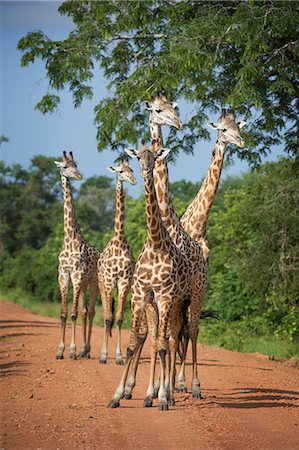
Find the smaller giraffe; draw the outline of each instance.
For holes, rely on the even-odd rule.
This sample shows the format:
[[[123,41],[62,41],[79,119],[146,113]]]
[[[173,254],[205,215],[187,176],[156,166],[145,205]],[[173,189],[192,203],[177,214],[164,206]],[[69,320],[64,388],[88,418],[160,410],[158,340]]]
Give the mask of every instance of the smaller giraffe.
[[[90,358],[90,344],[93,320],[95,313],[95,305],[98,294],[97,271],[97,263],[99,256],[99,250],[88,243],[84,238],[76,219],[74,209],[71,189],[69,180],[73,178],[77,180],[82,179],[74,160],[72,151],[68,155],[63,151],[63,161],[53,161],[60,170],[64,197],[64,236],[63,249],[59,256],[58,278],[61,296],[61,337],[57,354],[55,359],[63,359],[64,355],[66,323],[68,311],[67,304],[68,288],[71,280],[73,287],[73,303],[71,312],[72,324],[72,335],[69,355],[71,359],[76,359],[76,346],[75,342],[76,332],[76,323],[78,312],[78,303],[79,305],[82,322],[82,332],[83,342],[81,351],[79,356],[85,358]],[[90,290],[90,299],[89,306],[87,309],[86,293],[88,286]],[[86,341],[86,326],[87,314],[89,318],[88,336]]]
[[[121,349],[121,330],[125,304],[131,285],[135,264],[133,254],[129,246],[125,235],[124,224],[124,202],[125,196],[123,188],[123,182],[127,182],[133,185],[137,183],[129,163],[125,162],[121,162],[117,167],[109,166],[108,170],[117,174],[116,195],[116,205],[115,226],[114,235],[101,254],[98,263],[98,279],[104,313],[104,337],[103,344],[99,360],[100,363],[106,364],[108,352],[108,338],[111,333],[113,322],[113,313],[114,305],[113,292],[116,287],[118,294],[118,307],[116,315],[116,319],[118,330],[118,336],[116,352],[116,364],[121,365],[123,364]]]
[[[143,339],[139,340],[140,327],[143,323],[142,318],[150,305],[150,312],[157,318],[148,320],[151,325],[156,321],[157,326],[153,326],[153,332],[150,331],[152,341],[151,348],[151,357],[150,380],[145,401],[145,406],[151,406],[154,395],[154,380],[156,356],[158,351],[160,362],[160,386],[158,396],[158,404],[159,410],[167,410],[169,404],[174,405],[173,393],[174,388],[175,364],[179,332],[182,326],[181,313],[184,303],[190,296],[190,276],[186,259],[171,239],[168,232],[162,222],[155,190],[153,173],[155,161],[166,156],[169,150],[163,148],[155,152],[152,148],[148,148],[143,145],[140,151],[132,150],[126,151],[130,156],[138,158],[140,166],[140,174],[144,178],[146,202],[147,238],[136,264],[132,286],[132,324],[130,342],[127,351],[126,365],[119,385],[113,397],[108,406],[112,408],[118,407],[119,403],[125,392],[125,387],[131,364],[135,356],[137,356],[146,336],[146,329]],[[167,351],[166,336],[169,328],[169,334],[170,372],[168,377],[166,367],[166,355]],[[167,376],[169,380],[168,390],[166,388],[166,380]]]

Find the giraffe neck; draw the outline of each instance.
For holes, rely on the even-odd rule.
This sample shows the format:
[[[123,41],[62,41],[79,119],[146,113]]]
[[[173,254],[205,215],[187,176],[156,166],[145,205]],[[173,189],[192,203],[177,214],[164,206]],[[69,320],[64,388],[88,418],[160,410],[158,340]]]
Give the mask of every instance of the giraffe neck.
[[[147,230],[147,240],[151,245],[151,246],[156,248],[162,246],[164,242],[165,238],[164,228],[162,222],[159,210],[155,188],[154,181],[153,172],[151,171],[144,180],[145,190],[146,208]]]
[[[188,207],[181,219],[181,223],[184,228],[191,237],[196,240],[205,237],[208,218],[219,184],[221,174],[223,165],[226,145],[218,136],[208,172],[198,193]]]
[[[72,194],[69,180],[63,176],[61,177],[64,197],[64,242],[63,246],[65,249],[72,250],[76,242],[83,240],[79,225],[77,223],[74,210]]]
[[[114,236],[117,240],[121,241],[125,239],[124,226],[124,203],[125,195],[123,189],[123,183],[117,177],[116,196],[116,208],[115,221]]]
[[[175,238],[174,234],[179,234],[179,220],[174,209],[173,203],[170,192],[169,176],[167,160],[164,157],[164,159],[156,161],[154,172],[154,181],[156,189],[156,194],[162,220],[164,225],[169,232],[172,238]],[[152,143],[156,151],[163,146],[163,141],[161,125],[150,122],[150,127]]]

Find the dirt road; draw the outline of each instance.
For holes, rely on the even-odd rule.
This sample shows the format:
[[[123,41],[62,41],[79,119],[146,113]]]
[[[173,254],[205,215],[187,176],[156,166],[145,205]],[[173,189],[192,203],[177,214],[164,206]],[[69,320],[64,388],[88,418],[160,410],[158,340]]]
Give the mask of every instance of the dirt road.
[[[122,370],[111,358],[105,367],[97,362],[103,330],[95,327],[93,334],[92,358],[88,360],[55,360],[59,336],[59,322],[51,319],[34,315],[18,306],[0,302],[1,360],[1,449],[186,449],[266,449],[299,449],[299,370],[270,360],[266,356],[245,354],[204,346],[199,348],[200,362],[199,369],[204,396],[203,400],[193,400],[189,394],[176,394],[176,405],[167,412],[159,412],[155,403],[152,408],[143,408],[149,368],[149,347],[145,346],[133,399],[122,401],[119,409],[111,410],[106,407],[119,381]],[[128,332],[124,332],[124,350],[128,339]],[[114,352],[115,332],[110,349]],[[68,345],[70,337],[70,327],[67,331]],[[190,364],[187,374],[190,381]]]

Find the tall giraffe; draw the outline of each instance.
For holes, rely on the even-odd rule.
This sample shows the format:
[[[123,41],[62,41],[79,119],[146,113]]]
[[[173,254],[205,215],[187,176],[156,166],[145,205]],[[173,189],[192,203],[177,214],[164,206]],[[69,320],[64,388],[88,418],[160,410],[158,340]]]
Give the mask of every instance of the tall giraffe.
[[[75,216],[71,189],[69,179],[73,178],[77,180],[82,179],[78,170],[71,151],[68,157],[65,151],[63,153],[63,161],[54,161],[56,165],[60,170],[64,197],[64,234],[63,249],[59,256],[59,274],[58,278],[61,296],[61,337],[56,358],[62,360],[65,347],[65,337],[66,323],[68,311],[67,304],[68,288],[71,280],[73,287],[73,301],[71,313],[72,325],[72,333],[70,349],[70,359],[76,359],[76,346],[75,342],[76,332],[76,321],[78,313],[78,303],[79,305],[82,322],[82,334],[83,342],[81,351],[79,357],[90,358],[90,344],[93,320],[95,313],[95,305],[98,294],[97,271],[97,263],[99,256],[99,251],[85,240],[81,232]],[[90,300],[88,309],[87,310],[86,293],[88,286],[90,290]],[[86,327],[87,313],[89,318],[88,332],[88,336],[86,341]]]
[[[203,240],[199,242],[194,241],[183,228],[175,211],[170,193],[168,166],[166,159],[157,161],[155,166],[154,177],[160,211],[163,222],[167,229],[173,241],[184,254],[188,261],[191,275],[192,291],[191,301],[188,313],[189,321],[189,332],[186,337],[185,346],[185,351],[183,354],[181,368],[178,375],[178,391],[187,391],[185,379],[185,366],[188,341],[188,335],[190,336],[192,347],[192,394],[194,398],[201,398],[200,381],[198,376],[197,361],[197,352],[198,324],[201,314],[202,305],[207,286],[207,264],[208,250]],[[182,129],[183,125],[177,114],[175,108],[177,103],[168,101],[165,95],[157,95],[152,102],[147,102],[147,108],[150,113],[150,130],[152,140],[155,150],[163,147],[162,125],[168,125],[173,126],[178,129]]]
[[[180,314],[185,301],[190,295],[190,280],[187,261],[183,254],[173,242],[162,222],[157,201],[153,173],[155,161],[166,156],[168,149],[161,149],[155,152],[150,148],[143,146],[139,152],[132,150],[127,151],[130,156],[138,158],[140,166],[140,174],[144,179],[146,204],[147,238],[137,262],[133,278],[132,289],[132,325],[130,341],[127,351],[127,360],[121,381],[111,401],[108,406],[114,408],[119,406],[119,401],[124,396],[125,386],[131,363],[141,344],[138,340],[138,335],[142,314],[147,305],[153,303],[157,305],[158,325],[158,336],[153,332],[152,337],[150,381],[145,402],[149,406],[152,402],[154,394],[154,372],[157,349],[159,354],[160,364],[160,386],[158,396],[158,405],[160,410],[168,410],[168,402],[173,405],[173,398],[175,363],[178,340],[178,336],[181,326]],[[169,389],[167,394],[165,385],[166,371],[166,335],[169,324],[170,333],[169,340],[170,364]]]
[[[240,134],[240,130],[247,123],[243,121],[236,123],[235,118],[234,111],[222,109],[222,115],[219,123],[210,123],[209,126],[213,129],[218,130],[218,134],[210,165],[208,171],[207,175],[198,193],[194,199],[190,204],[180,220],[182,225],[188,234],[194,239],[198,241],[206,236],[206,228],[209,215],[218,187],[222,170],[225,153],[225,150],[228,144],[234,144],[241,148],[245,146],[244,141]]]
[[[121,162],[117,167],[109,166],[108,170],[117,174],[116,193],[116,207],[114,235],[101,254],[98,263],[98,279],[104,313],[104,324],[105,330],[103,344],[100,356],[99,362],[105,364],[107,360],[108,350],[108,338],[111,333],[113,322],[113,309],[114,305],[113,290],[116,288],[118,292],[118,307],[116,315],[116,319],[118,330],[118,337],[116,351],[116,364],[123,365],[121,349],[121,330],[126,299],[130,288],[134,270],[135,263],[132,251],[129,246],[125,235],[124,224],[124,204],[125,194],[123,188],[123,182],[127,182],[133,185],[137,183],[130,165],[126,162]]]
[[[172,240],[179,249],[185,256],[188,262],[188,270],[191,275],[191,282],[192,290],[191,301],[188,314],[189,322],[189,333],[186,329],[185,343],[181,367],[178,376],[178,390],[183,392],[187,390],[185,379],[185,366],[188,341],[188,336],[190,336],[192,347],[192,394],[194,398],[200,398],[200,383],[198,375],[197,362],[197,348],[198,324],[201,314],[201,308],[207,284],[207,262],[208,250],[204,241],[200,242],[194,241],[185,231],[181,225],[180,221],[175,212],[172,200],[170,194],[168,168],[166,159],[159,158],[155,164],[154,175],[154,180],[161,218]],[[156,152],[163,147],[163,142],[161,126],[166,125],[173,126],[178,129],[182,129],[183,125],[175,110],[176,103],[168,101],[165,95],[157,95],[152,102],[147,102],[146,106],[150,113],[150,129],[153,148]],[[135,362],[129,376],[125,391],[125,398],[131,398],[131,394],[135,384],[137,366],[138,362]]]

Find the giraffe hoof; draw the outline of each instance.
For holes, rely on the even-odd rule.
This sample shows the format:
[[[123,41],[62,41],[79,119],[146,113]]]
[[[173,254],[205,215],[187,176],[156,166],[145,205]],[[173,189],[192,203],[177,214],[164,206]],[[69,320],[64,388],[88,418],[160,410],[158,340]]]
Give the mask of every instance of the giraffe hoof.
[[[168,405],[170,406],[174,406],[175,404],[175,402],[173,398],[168,400]]]
[[[56,354],[56,360],[60,360],[64,359],[64,358],[63,354],[58,354],[60,353]]]
[[[119,401],[111,400],[107,406],[109,408],[118,408],[120,406]]]
[[[187,388],[184,386],[178,386],[177,388],[177,392],[180,393],[187,393]]]
[[[123,398],[127,400],[133,399],[132,398],[132,394],[130,393],[125,393]]]
[[[193,392],[192,395],[193,398],[197,399],[201,399],[203,398],[201,393],[199,392]]]
[[[121,359],[117,360],[116,361],[116,365],[124,365],[123,360]]]
[[[80,359],[90,359],[90,353],[86,352],[82,352],[80,353],[79,353],[77,357]]]
[[[167,411],[168,409],[168,404],[166,403],[167,404],[163,403],[159,403],[158,406],[159,411]]]
[[[77,357],[76,353],[70,353],[69,358],[73,360],[76,360],[77,358]]]
[[[148,396],[147,396],[144,401],[144,407],[152,407],[153,401],[152,403],[152,398]]]
[[[107,361],[105,360],[107,359],[101,358],[99,360],[100,365],[101,364],[106,364]]]

